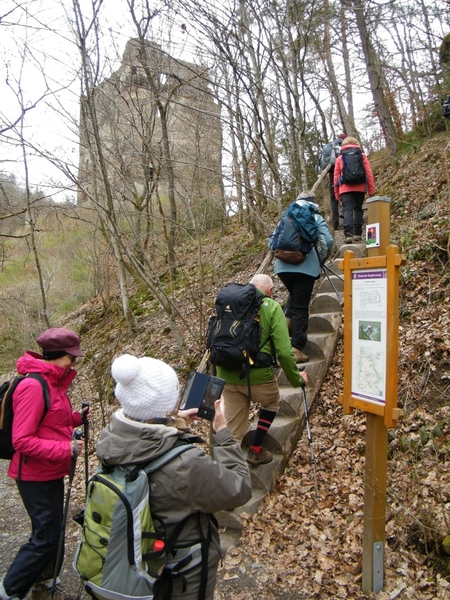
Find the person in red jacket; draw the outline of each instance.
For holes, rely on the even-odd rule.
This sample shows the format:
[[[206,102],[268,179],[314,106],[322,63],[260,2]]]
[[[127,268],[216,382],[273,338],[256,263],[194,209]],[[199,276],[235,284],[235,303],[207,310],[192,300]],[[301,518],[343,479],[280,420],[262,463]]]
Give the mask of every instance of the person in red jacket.
[[[8,470],[8,475],[15,479],[19,492],[32,524],[32,532],[30,538],[19,550],[0,585],[0,600],[24,598],[31,589],[29,599],[34,600],[43,600],[50,597],[63,519],[64,493],[64,477],[69,473],[72,461],[82,450],[83,440],[73,440],[73,429],[83,423],[82,411],[74,411],[66,392],[76,375],[74,368],[77,357],[83,356],[80,346],[80,337],[74,332],[65,328],[51,328],[38,335],[37,342],[42,350],[42,355],[29,350],[16,362],[18,374],[38,373],[44,378],[49,390],[50,406],[44,416],[44,403],[41,383],[37,379],[25,378],[19,383],[13,394],[13,418],[12,440],[15,451]],[[59,588],[54,596],[58,600],[64,596]],[[88,419],[91,410],[84,408]]]
[[[361,183],[346,183],[342,181],[345,151],[354,148],[362,150],[357,140],[352,137],[347,137],[342,141],[341,155],[336,159],[334,173],[334,178],[335,196],[338,201],[342,201],[343,213],[344,216],[343,223],[345,242],[349,243],[361,241],[363,221],[363,211],[362,207],[365,195],[368,192],[370,196],[375,195],[375,187],[373,174],[368,160],[364,153],[362,153],[362,161],[365,172],[365,181]]]

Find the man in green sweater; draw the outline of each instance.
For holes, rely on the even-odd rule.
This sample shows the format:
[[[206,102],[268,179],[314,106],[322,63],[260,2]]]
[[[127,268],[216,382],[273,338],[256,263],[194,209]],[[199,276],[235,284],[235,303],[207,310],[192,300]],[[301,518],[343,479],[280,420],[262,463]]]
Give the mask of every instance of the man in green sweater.
[[[271,298],[273,290],[273,281],[268,275],[258,274],[253,277],[250,283],[254,284],[264,297],[260,310],[260,325],[262,329],[261,339],[267,341],[260,351],[269,354],[276,353],[277,358],[290,384],[295,388],[302,386],[307,382],[306,373],[300,372],[296,364],[290,340],[285,316],[279,303]],[[247,461],[254,466],[271,462],[273,458],[271,452],[262,446],[262,442],[276,415],[280,404],[280,395],[274,367],[250,368],[251,400],[260,405],[257,427],[247,455]],[[217,366],[216,371],[218,377],[225,379],[226,383],[223,393],[225,404],[225,415],[229,426],[236,440],[242,441],[248,427],[250,403],[248,385],[239,377],[240,372],[227,369]]]

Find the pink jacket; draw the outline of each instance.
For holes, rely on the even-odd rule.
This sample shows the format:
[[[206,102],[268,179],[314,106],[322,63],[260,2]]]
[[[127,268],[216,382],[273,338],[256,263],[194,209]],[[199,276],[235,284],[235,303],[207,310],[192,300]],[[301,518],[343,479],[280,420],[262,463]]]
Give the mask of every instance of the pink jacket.
[[[49,389],[50,407],[42,420],[44,405],[42,387],[39,381],[30,378],[20,382],[13,395],[13,409],[14,413],[12,439],[15,451],[8,470],[8,476],[26,481],[47,481],[61,478],[69,473],[71,464],[72,442],[73,428],[82,425],[82,418],[80,412],[73,412],[71,404],[66,391],[76,375],[76,371],[60,367],[43,360],[40,354],[28,351],[17,361],[17,370],[19,374],[34,372],[40,373],[46,379]]]
[[[359,184],[347,184],[343,183],[339,186],[339,181],[343,168],[343,159],[342,154],[338,156],[335,163],[334,178],[334,187],[336,200],[340,200],[341,194],[349,192],[355,192],[357,191],[366,193],[367,191],[371,197],[375,194],[375,187],[373,174],[368,159],[363,152],[362,157],[364,166],[366,173],[366,182]],[[349,144],[342,147],[341,151],[346,148],[359,148],[359,146],[353,144]]]

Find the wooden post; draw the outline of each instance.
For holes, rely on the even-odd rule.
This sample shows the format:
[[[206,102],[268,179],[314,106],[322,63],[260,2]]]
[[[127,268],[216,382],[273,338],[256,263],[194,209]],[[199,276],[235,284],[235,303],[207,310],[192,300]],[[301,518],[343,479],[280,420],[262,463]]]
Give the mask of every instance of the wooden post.
[[[386,508],[387,470],[388,436],[388,430],[385,424],[384,417],[376,414],[367,413],[366,428],[366,435],[364,507],[363,557],[362,572],[362,591],[365,593],[381,591],[383,587],[384,573],[385,518]],[[386,255],[387,248],[390,243],[390,199],[386,197],[375,197],[367,199],[368,213],[368,224],[379,223],[380,246],[368,249],[368,257]]]

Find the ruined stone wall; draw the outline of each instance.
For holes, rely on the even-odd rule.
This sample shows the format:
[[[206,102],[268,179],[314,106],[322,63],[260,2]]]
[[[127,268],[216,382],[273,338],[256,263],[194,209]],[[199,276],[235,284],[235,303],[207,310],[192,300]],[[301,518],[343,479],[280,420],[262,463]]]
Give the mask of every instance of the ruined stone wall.
[[[124,206],[145,196],[158,194],[163,202],[168,193],[168,156],[173,166],[175,195],[181,216],[185,206],[199,200],[221,206],[223,202],[221,163],[222,136],[219,105],[212,96],[207,70],[197,65],[169,57],[156,43],[146,42],[144,54],[138,40],[128,40],[120,68],[94,90],[96,114],[103,154],[106,159],[108,178],[112,185],[114,202]],[[92,141],[92,125],[82,106],[79,177],[81,188],[93,193],[95,187],[102,197],[96,148]],[[164,150],[164,134],[160,110],[166,111],[169,152]],[[83,203],[90,201],[85,193],[80,190],[79,199]]]

